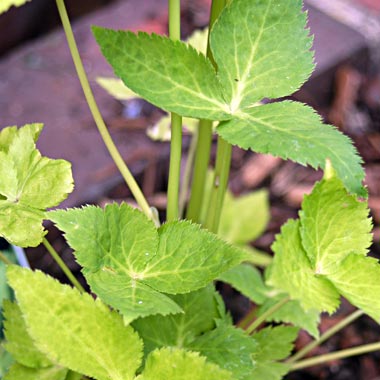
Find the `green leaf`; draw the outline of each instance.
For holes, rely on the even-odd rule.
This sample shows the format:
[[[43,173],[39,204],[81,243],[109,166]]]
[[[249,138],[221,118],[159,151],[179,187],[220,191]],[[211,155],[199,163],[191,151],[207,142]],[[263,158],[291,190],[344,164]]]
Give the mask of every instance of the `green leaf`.
[[[356,196],[350,196],[343,187],[341,181],[336,178],[321,181],[314,188],[312,194],[305,196],[300,214],[301,229],[300,230],[302,242],[312,266],[316,273],[325,274],[331,273],[338,264],[351,253],[366,255],[372,240],[371,229],[372,231],[372,223],[370,218],[368,218],[369,210],[366,202],[359,202]]]
[[[97,77],[96,82],[112,96],[116,99],[121,100],[128,100],[136,98],[141,98],[126,86],[123,84],[122,80],[110,77]]]
[[[215,329],[206,333],[190,344],[189,348],[198,352],[207,357],[208,360],[233,373],[234,379],[244,379],[249,378],[255,365],[252,356],[257,349],[257,342],[249,336],[243,330],[222,324]]]
[[[258,344],[254,357],[258,362],[267,361],[274,361],[286,359],[290,354],[294,347],[293,343],[296,339],[299,331],[299,329],[295,327],[285,326],[279,326],[275,327],[267,327],[252,335],[252,337]]]
[[[227,191],[223,205],[223,207],[218,234],[225,240],[234,244],[243,244],[252,241],[258,237],[264,232],[269,220],[269,213],[268,192],[265,190],[260,190],[235,198]]]
[[[182,349],[166,348],[153,351],[148,357],[143,373],[135,380],[210,380],[232,380],[231,373],[221,369],[217,366],[211,363],[206,362],[206,358],[199,356],[199,354],[194,352],[188,352]]]
[[[80,294],[77,290],[62,284],[38,271],[34,272],[14,266],[10,266],[7,273],[10,285],[14,289],[29,332],[37,348],[46,354],[55,363],[99,380],[126,380],[133,379],[136,371],[141,364],[142,348],[142,341],[130,326],[125,326],[120,315],[111,311],[98,300],[94,301],[89,294]]]
[[[309,36],[309,31],[306,27],[307,15],[302,10],[302,0],[233,0],[224,10],[211,31],[210,41],[213,55],[218,67],[218,76],[223,86],[226,99],[230,104],[232,114],[265,98],[277,98],[289,95],[297,90],[309,77],[314,68],[313,54],[310,50],[313,38]]]
[[[380,265],[377,259],[354,254],[351,254],[345,258],[335,273],[330,273],[329,277],[334,285],[342,295],[354,305],[361,309],[378,323],[380,322]]]
[[[257,106],[240,113],[237,117],[229,121],[221,123],[217,128],[217,133],[230,143],[245,149],[249,148],[257,152],[271,154],[285,159],[289,159],[304,165],[309,165],[315,168],[325,168],[326,159],[329,158],[338,176],[350,192],[356,193],[360,196],[366,196],[367,192],[361,184],[365,174],[361,165],[362,160],[358,155],[350,140],[332,126],[323,124],[319,116],[312,108],[298,102],[285,101],[277,103],[273,103],[261,106]]]
[[[39,124],[31,124],[18,129],[11,127],[3,129],[0,133],[0,176],[2,180],[0,184],[0,235],[15,245],[24,246],[37,246],[42,240],[45,233],[42,226],[42,221],[45,209],[58,205],[73,189],[73,182],[70,163],[63,160],[53,160],[42,156],[36,148],[35,141],[43,127]]]
[[[140,212],[125,204],[120,205],[109,205],[103,210],[97,207],[89,207],[64,211],[56,211],[49,214],[58,227],[64,231],[68,242],[75,251],[75,255],[78,261],[84,268],[84,273],[92,289],[107,303],[120,310],[128,321],[137,317],[160,313],[164,315],[182,311],[174,301],[164,295],[157,296],[157,292],[174,294],[190,292],[204,287],[219,275],[240,262],[244,258],[245,253],[228,245],[212,234],[186,221],[168,223],[156,230],[153,222],[149,220]]]
[[[208,40],[209,29],[207,27],[205,28],[199,31],[199,29],[194,31],[188,38],[186,42],[198,51],[206,56]]]
[[[57,366],[53,366],[45,368],[29,368],[20,364],[14,364],[6,375],[4,380],[65,380],[68,372],[68,370],[64,368]]]
[[[318,326],[320,322],[320,313],[316,310],[311,309],[305,310],[300,306],[300,301],[296,300],[290,300],[268,318],[266,320],[267,322],[286,323],[290,323],[297,327],[307,331],[312,336],[317,339],[319,336]],[[289,296],[282,294],[272,297],[268,297],[260,307],[257,312],[257,315],[260,316],[284,298]]]
[[[185,348],[198,336],[215,327],[215,320],[219,315],[216,302],[214,287],[211,285],[197,291],[185,294],[172,296],[173,300],[182,308],[183,314],[165,316],[157,315],[139,319],[133,322],[133,326],[139,334],[144,339],[144,351],[147,354],[157,348],[168,346],[180,348]]]
[[[35,368],[48,367],[52,365],[51,361],[41,351],[37,349],[27,330],[27,328],[20,309],[18,305],[9,301],[4,301],[4,316],[6,320],[4,323],[4,330],[6,341],[4,345],[7,351],[12,354],[13,357],[16,361],[25,366]]]
[[[299,231],[299,221],[290,220],[282,227],[281,231],[272,247],[275,255],[270,273],[269,284],[288,293],[294,299],[298,299],[305,310],[312,309],[331,313],[335,311],[339,305],[339,294],[335,288],[328,279],[315,273],[311,267],[308,257],[302,246]]]
[[[116,75],[122,79],[126,86],[151,103],[167,111],[174,112],[184,116],[214,120],[224,120],[230,118],[229,109],[223,98],[221,88],[214,69],[206,57],[187,44],[154,34],[150,35],[141,32],[136,35],[132,32],[116,31],[93,26],[93,32],[103,54],[112,66]]]
[[[25,4],[26,3],[31,0],[1,0],[0,3],[0,14],[5,13],[10,7],[14,6],[18,7]]]
[[[221,275],[218,279],[219,280],[229,284],[238,291],[245,296],[255,303],[260,304],[264,302],[267,297],[268,287],[264,283],[260,273],[257,269],[250,265],[246,264],[241,264],[233,268]]]
[[[258,362],[254,370],[253,370],[251,379],[258,380],[282,380],[284,376],[288,373],[291,367],[290,365],[284,363],[272,362]]]

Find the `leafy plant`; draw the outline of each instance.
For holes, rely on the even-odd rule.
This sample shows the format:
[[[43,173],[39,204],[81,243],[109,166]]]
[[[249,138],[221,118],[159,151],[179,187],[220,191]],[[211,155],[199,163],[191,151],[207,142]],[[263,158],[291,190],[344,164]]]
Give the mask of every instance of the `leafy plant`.
[[[33,246],[43,243],[69,277],[76,289],[59,283],[47,275],[10,265],[5,256],[0,256],[7,265],[8,282],[15,292],[17,303],[4,303],[6,348],[15,361],[6,376],[5,380],[32,379],[74,380],[85,376],[100,380],[123,380],[280,379],[289,371],[337,358],[380,349],[379,343],[301,361],[312,348],[364,313],[378,321],[380,317],[380,268],[377,260],[367,257],[372,225],[369,217],[360,158],[349,140],[332,126],[324,125],[314,110],[304,104],[288,101],[264,103],[263,99],[284,97],[298,89],[309,77],[314,67],[311,43],[301,0],[230,0],[213,0],[206,54],[180,41],[179,0],[169,0],[169,37],[127,32],[94,27],[93,32],[105,56],[129,90],[171,114],[171,154],[169,174],[167,221],[162,226],[155,210],[151,208],[114,145],[98,110],[82,65],[63,1],[56,0],[77,71],[93,116],[105,143],[142,210],[134,209],[126,204],[47,211],[61,202],[73,188],[70,163],[43,157],[34,145],[42,129],[40,124],[4,128],[0,133],[0,234],[13,244]],[[274,261],[247,248],[246,244],[261,234],[269,217],[264,192],[235,199],[227,191],[232,144],[325,169],[324,178],[304,200],[298,219],[287,222],[273,245]],[[96,299],[87,294],[45,238],[43,219],[52,220],[64,234]],[[201,120],[193,136],[194,155],[188,162],[194,167],[186,220],[181,220],[188,186],[179,191],[180,163],[182,151],[182,116]],[[213,283],[216,279],[227,283],[258,305],[235,327]],[[319,337],[318,325],[321,312],[333,313],[339,305],[341,295],[360,309]],[[207,179],[213,122],[219,122],[215,131],[218,136],[217,157],[209,186]],[[290,357],[299,328],[307,330],[316,340]],[[251,263],[268,265],[263,276]],[[267,321],[283,325],[259,328]],[[247,224],[252,217],[252,207],[256,219],[253,227]]]

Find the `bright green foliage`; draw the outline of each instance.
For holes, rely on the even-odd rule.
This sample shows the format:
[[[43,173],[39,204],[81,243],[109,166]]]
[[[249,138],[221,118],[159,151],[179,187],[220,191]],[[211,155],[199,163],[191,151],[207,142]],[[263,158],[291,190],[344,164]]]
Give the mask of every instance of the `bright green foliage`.
[[[104,56],[113,67],[115,74],[122,79],[126,86],[153,104],[167,111],[174,112],[184,116],[217,120],[229,119],[228,106],[225,102],[214,69],[209,61],[190,46],[180,41],[173,41],[168,38],[153,34],[149,35],[141,32],[137,34],[94,27],[93,32]]]
[[[64,368],[57,366],[53,366],[45,368],[31,368],[24,366],[20,364],[14,364],[6,375],[4,380],[65,380],[68,372],[68,370]]]
[[[120,79],[109,77],[98,77],[96,80],[98,84],[102,87],[112,96],[116,99],[124,101],[124,100],[128,100],[136,98],[140,98],[139,96],[127,87],[124,84]]]
[[[188,38],[186,42],[193,47],[198,51],[206,56],[208,39],[209,29],[205,28],[201,30],[195,30]]]
[[[225,240],[234,244],[243,244],[251,241],[258,237],[264,232],[269,220],[269,215],[268,192],[265,190],[261,190],[234,198],[231,193],[227,192],[225,196],[221,218],[221,221],[218,233]]]
[[[247,264],[241,264],[233,268],[223,274],[219,276],[218,280],[228,283],[242,294],[257,304],[262,304],[266,300],[268,291],[268,287],[264,283],[261,276],[260,272],[256,268],[251,265]]]
[[[18,305],[9,301],[4,301],[4,315],[6,319],[4,323],[5,334],[6,342],[4,346],[8,352],[12,354],[13,358],[22,365],[29,367],[35,368],[48,367],[52,365],[51,361],[41,351],[36,348],[32,339],[29,335],[25,322],[22,316],[21,311]]]
[[[103,304],[99,301],[95,301],[88,294],[81,294],[75,289],[61,284],[40,272],[34,272],[13,266],[8,268],[7,276],[10,284],[14,289],[29,332],[38,349],[45,353],[55,363],[99,380],[126,380],[133,379],[135,372],[141,364],[142,346],[141,340],[131,327],[125,326],[121,317],[116,312],[112,312]]]
[[[0,234],[13,244],[21,246],[36,246],[41,242],[45,233],[42,226],[45,209],[58,205],[73,190],[73,182],[70,163],[63,160],[53,160],[41,156],[35,145],[36,140],[42,128],[42,124],[30,124],[18,129],[14,127],[5,128],[0,133],[0,176],[1,180],[0,185]]]
[[[137,317],[160,313],[164,315],[182,311],[173,301],[164,295],[157,296],[157,292],[174,294],[185,293],[199,289],[205,286],[219,275],[238,263],[245,257],[245,253],[226,244],[214,235],[187,221],[167,223],[157,230],[152,221],[148,220],[142,213],[125,204],[119,206],[115,204],[106,206],[105,210],[95,207],[90,207],[50,213],[52,219],[65,234],[68,242],[74,250],[78,261],[84,268],[84,273],[92,289],[107,303],[120,310],[128,321]]]
[[[3,378],[4,376],[8,371],[8,370],[12,365],[14,361],[10,353],[8,353],[0,344],[0,378]]]
[[[272,247],[275,255],[271,270],[270,283],[276,287],[289,293],[292,298],[300,300],[302,306],[306,309],[314,309],[331,313],[335,311],[339,305],[339,294],[335,288],[328,279],[323,276],[318,276],[313,269],[302,246],[299,230],[299,221],[290,220],[282,227],[281,232]]]
[[[288,371],[290,367],[283,363],[277,363],[276,361],[285,359],[289,356],[293,348],[293,343],[298,334],[298,329],[293,327],[283,326],[276,327],[268,327],[253,335],[253,339],[258,343],[258,349],[256,349],[256,353],[253,357],[257,364],[257,365],[252,375],[252,379],[259,380],[280,380]]]
[[[197,339],[190,345],[190,349],[197,351],[206,356],[208,360],[233,373],[233,379],[239,380],[255,378],[251,375],[254,368],[255,364],[252,358],[257,349],[257,342],[249,336],[242,330],[228,325],[222,324],[215,329],[206,333]]]
[[[20,6],[26,3],[31,0],[0,0],[0,14],[1,14],[7,11],[10,7],[15,6]]]
[[[270,273],[269,282],[275,286],[288,292],[293,299],[298,299],[305,309],[333,312],[339,304],[339,295],[343,295],[352,303],[376,320],[380,321],[380,300],[376,295],[380,289],[380,266],[376,259],[365,257],[370,240],[371,221],[368,217],[367,204],[357,200],[354,196],[348,194],[340,181],[334,176],[317,184],[311,195],[305,199],[299,221],[290,221],[284,226],[272,248],[276,253]]]
[[[184,313],[166,316],[157,315],[139,319],[134,322],[133,326],[139,334],[144,339],[144,349],[146,355],[157,348],[168,346],[180,348],[186,348],[198,336],[210,330],[215,327],[215,319],[219,317],[217,301],[215,295],[215,291],[212,285],[197,291],[181,295],[172,296],[173,300],[181,307]]]
[[[333,272],[336,265],[340,263],[345,257],[351,253],[366,255],[372,239],[371,231],[372,227],[371,219],[368,218],[369,211],[366,202],[358,202],[356,196],[348,196],[337,177],[330,180],[321,182],[316,185],[312,195],[306,196],[302,205],[302,212],[300,212],[302,244],[307,248],[306,252],[313,268],[316,273],[325,274]]]
[[[199,356],[199,353],[189,352],[181,349],[167,348],[162,348],[164,349],[154,351],[149,355],[143,373],[135,380],[210,380],[232,380],[231,373],[221,369],[217,366],[211,363],[206,362],[206,358]]]
[[[224,10],[211,31],[210,41],[213,55],[218,67],[218,76],[223,86],[225,98],[229,102],[232,114],[265,98],[277,98],[289,95],[297,90],[309,77],[314,67],[313,54],[310,50],[312,42],[308,29],[305,29],[306,21],[306,13],[302,13],[302,0],[234,0]]]
[[[361,196],[366,196],[366,191],[361,185],[364,175],[361,165],[361,159],[347,137],[331,126],[323,124],[319,115],[311,108],[301,103],[288,101],[275,103],[254,107],[239,113],[236,118],[220,124],[217,129],[217,133],[230,143],[245,149],[249,148],[259,153],[269,153],[284,159],[290,159],[299,163],[317,168],[325,168],[326,158],[329,158],[339,177],[344,183],[348,190]]]

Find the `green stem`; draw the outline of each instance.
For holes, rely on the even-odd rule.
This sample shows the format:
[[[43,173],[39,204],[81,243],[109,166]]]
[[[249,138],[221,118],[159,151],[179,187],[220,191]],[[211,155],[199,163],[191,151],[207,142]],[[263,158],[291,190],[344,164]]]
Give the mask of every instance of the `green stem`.
[[[201,223],[200,215],[204,198],[204,193],[208,167],[209,163],[212,138],[212,122],[208,120],[200,120],[198,130],[199,130],[196,148],[193,177],[190,200],[188,205],[186,218],[195,222],[196,223]]]
[[[175,220],[179,218],[179,194],[180,176],[182,147],[182,117],[172,112],[171,117],[171,135],[170,158],[169,171],[168,190],[167,195],[168,199],[167,204],[167,221]],[[180,40],[180,0],[169,0],[169,37],[173,40]]]
[[[67,375],[65,380],[81,380],[83,376],[82,374],[72,371],[68,371]]]
[[[0,262],[1,260],[4,264],[8,265],[12,265],[13,264],[0,250]]]
[[[182,218],[183,216],[185,206],[187,198],[190,182],[194,161],[197,144],[198,138],[199,127],[194,130],[188,151],[187,159],[184,174],[182,185],[179,197],[179,217]]]
[[[67,266],[61,258],[57,252],[48,241],[45,237],[42,242],[45,247],[56,262],[62,270],[73,285],[81,292],[85,292],[84,288],[81,285]]]
[[[294,363],[302,358],[316,347],[320,345],[332,336],[345,327],[364,314],[364,311],[358,310],[353,313],[338,323],[328,330],[317,339],[313,341],[307,345],[286,361],[288,363]]]
[[[186,218],[198,223],[200,222],[200,214],[204,197],[205,186],[210,156],[212,137],[212,121],[206,120],[200,120],[199,127],[199,133],[197,145],[196,154],[191,192]],[[226,2],[225,0],[212,0],[209,24],[209,36],[213,25],[219,16],[225,6]],[[207,48],[207,57],[212,63],[217,70],[217,68],[211,50],[209,42]]]
[[[286,297],[274,305],[265,312],[260,316],[251,324],[245,329],[248,334],[252,334],[264,321],[278,310],[288,302],[290,301],[290,297]]]
[[[120,172],[130,189],[137,202],[148,218],[153,220],[157,223],[153,213],[142,192],[130,171],[125,163],[113,141],[108,131],[100,112],[91,89],[89,82],[80,57],[78,49],[63,0],[56,0],[57,6],[72,57],[84,94],[93,117],[102,138],[111,156]]]
[[[380,342],[364,345],[331,353],[323,355],[318,356],[308,359],[294,363],[291,368],[291,371],[293,371],[313,366],[320,364],[323,364],[327,362],[359,355],[364,354],[371,352],[380,350]]]
[[[211,192],[211,195],[205,227],[210,231],[216,233],[218,232],[219,225],[223,204],[225,192],[227,188],[230,168],[232,150],[232,146],[222,138],[218,136],[217,152],[214,176],[213,184]]]

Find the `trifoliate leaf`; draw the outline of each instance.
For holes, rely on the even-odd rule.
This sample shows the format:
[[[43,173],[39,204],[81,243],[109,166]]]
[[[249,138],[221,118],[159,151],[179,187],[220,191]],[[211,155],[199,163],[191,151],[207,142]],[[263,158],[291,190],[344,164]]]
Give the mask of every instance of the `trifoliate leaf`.
[[[20,364],[14,364],[4,378],[4,380],[65,380],[68,372],[68,370],[64,368],[57,366],[53,366],[45,368],[31,368],[24,366]]]
[[[318,326],[320,322],[320,313],[316,310],[311,309],[305,310],[300,306],[300,301],[296,300],[290,300],[266,319],[267,322],[288,323],[307,331],[312,336],[317,339],[319,336]],[[268,297],[258,309],[257,313],[258,317],[264,313],[287,296],[287,295],[282,294],[270,297],[268,291]]]
[[[147,354],[157,348],[168,346],[181,348],[185,348],[198,336],[210,330],[215,327],[215,319],[219,317],[217,301],[216,302],[214,286],[210,285],[198,291],[185,294],[172,296],[173,300],[181,307],[184,313],[166,316],[157,315],[138,319],[132,325],[144,340],[144,351]]]
[[[135,93],[126,86],[120,79],[109,77],[97,77],[96,82],[112,96],[116,99],[121,100],[129,100],[135,98],[140,98],[140,96]]]
[[[133,379],[136,371],[141,364],[142,344],[141,340],[130,326],[125,326],[121,316],[111,310],[98,300],[94,301],[89,294],[81,294],[76,290],[66,285],[62,285],[40,272],[34,272],[14,266],[10,266],[7,273],[10,285],[14,289],[29,332],[37,348],[43,352],[55,363],[99,380],[128,380]]]
[[[368,218],[369,210],[366,202],[359,202],[355,195],[349,196],[338,178],[332,178],[320,182],[315,186],[311,195],[305,196],[300,214],[301,227],[300,231],[303,245],[311,263],[316,273],[327,274],[334,271],[334,268],[346,257],[351,253],[366,255],[372,239],[371,231],[372,227],[371,219]]]
[[[335,288],[328,279],[323,276],[316,274],[313,270],[307,255],[302,246],[299,231],[299,221],[290,220],[282,227],[281,231],[272,247],[275,254],[270,274],[269,284],[288,293],[294,299],[298,299],[305,310],[311,309],[330,312],[330,314],[336,310],[339,304],[339,294]]]
[[[252,301],[257,304],[261,304],[265,301],[267,297],[268,287],[264,283],[261,275],[259,271],[251,265],[245,264],[240,264],[221,275],[218,279],[219,280],[227,283],[237,290]]]
[[[182,311],[171,299],[162,294],[159,298],[157,292],[174,294],[185,293],[199,289],[207,285],[219,275],[240,262],[244,258],[245,253],[226,244],[214,235],[187,221],[168,223],[156,230],[153,222],[149,220],[140,212],[125,204],[120,205],[109,205],[103,210],[97,207],[88,207],[64,211],[57,211],[50,213],[51,218],[65,234],[68,242],[75,251],[76,258],[84,268],[84,273],[92,289],[106,302],[123,313],[127,320],[142,316],[159,313],[164,315]]]
[[[235,118],[229,121],[221,123],[217,128],[217,133],[230,143],[245,149],[249,148],[260,153],[268,153],[285,159],[289,159],[304,165],[309,165],[316,169],[325,167],[326,158],[329,158],[338,176],[350,192],[363,196],[367,194],[362,185],[362,181],[364,177],[364,172],[361,166],[361,160],[351,142],[347,137],[330,125],[324,125],[319,116],[312,108],[297,102],[284,101],[282,102],[253,107],[242,112]]]
[[[310,50],[313,41],[306,26],[306,13],[302,12],[302,0],[233,0],[224,10],[211,31],[210,42],[213,55],[218,67],[218,75],[223,87],[226,99],[230,104],[232,114],[265,98],[277,98],[289,95],[294,92],[309,78],[314,67],[313,54]]]
[[[329,278],[341,294],[354,305],[361,309],[378,323],[380,322],[380,265],[377,259],[369,257],[364,257],[360,255],[351,254],[344,259],[335,273],[330,273]]]
[[[189,348],[206,356],[208,360],[233,373],[234,379],[248,379],[254,368],[255,364],[251,356],[257,351],[257,342],[249,336],[243,330],[222,324],[215,329],[206,333],[190,344]]]
[[[7,351],[10,352],[15,360],[22,365],[29,367],[36,368],[48,367],[52,365],[52,363],[41,351],[37,349],[27,330],[27,328],[20,309],[18,305],[9,301],[4,301],[3,310],[6,320],[4,323],[4,329],[6,341],[4,345]]]
[[[0,176],[1,180],[0,185],[0,235],[15,245],[24,246],[37,246],[42,240],[45,233],[42,226],[45,209],[58,205],[73,189],[73,182],[70,163],[63,160],[54,160],[42,157],[35,145],[35,140],[43,127],[39,124],[31,124],[18,129],[11,127],[3,129],[0,133]]]
[[[265,190],[260,190],[235,198],[227,191],[224,201],[219,230],[218,233],[224,240],[236,244],[243,244],[251,241],[257,238],[264,232],[269,220],[269,215],[268,192]]]
[[[122,79],[126,86],[151,103],[167,111],[174,112],[184,116],[214,120],[224,120],[230,118],[228,105],[224,101],[221,88],[214,69],[205,56],[198,53],[194,48],[180,41],[173,41],[168,38],[154,34],[150,35],[142,32],[135,34],[131,32],[117,31],[94,27],[93,32],[103,54],[112,66],[116,75]]]
[[[1,0],[0,3],[0,14],[5,13],[10,7],[14,6],[18,7],[23,5],[29,1],[31,0]]]
[[[232,376],[230,372],[226,371],[211,363],[207,362],[205,357],[199,356],[199,354],[194,352],[188,352],[184,350],[171,348],[163,348],[163,349],[153,351],[148,357],[143,373],[135,380],[210,380],[232,380]]]

